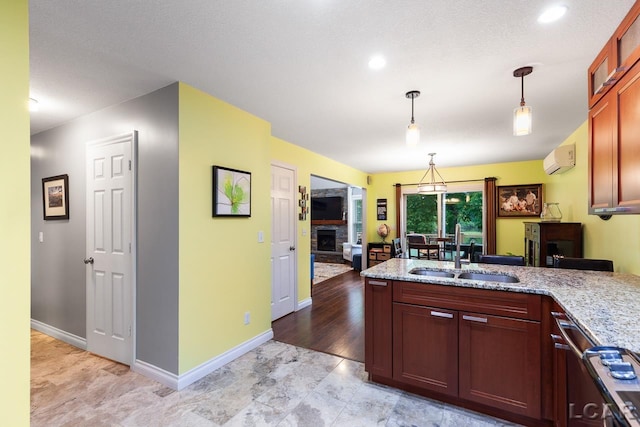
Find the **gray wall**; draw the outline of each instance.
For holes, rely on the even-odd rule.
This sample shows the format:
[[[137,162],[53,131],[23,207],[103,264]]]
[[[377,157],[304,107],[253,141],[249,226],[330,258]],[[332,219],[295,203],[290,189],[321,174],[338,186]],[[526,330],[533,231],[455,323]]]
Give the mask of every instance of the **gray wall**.
[[[32,318],[81,337],[86,337],[85,274],[85,149],[86,142],[138,130],[137,207],[137,253],[136,358],[178,375],[178,96],[178,84],[175,83],[160,90],[80,118],[61,126],[32,136],[31,188],[32,200]],[[70,219],[63,221],[43,221],[41,178],[60,174],[69,174],[69,197]],[[38,243],[38,234],[41,230],[44,234],[44,243]]]

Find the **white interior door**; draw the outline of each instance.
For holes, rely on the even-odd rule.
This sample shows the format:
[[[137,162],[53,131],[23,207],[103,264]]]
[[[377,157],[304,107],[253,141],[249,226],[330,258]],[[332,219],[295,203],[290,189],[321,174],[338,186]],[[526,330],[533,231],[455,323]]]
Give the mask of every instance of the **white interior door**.
[[[294,311],[296,304],[296,258],[295,246],[296,242],[296,203],[295,170],[283,167],[272,165],[271,207],[272,213],[272,232],[271,257],[272,279],[272,321]]]
[[[86,154],[86,236],[87,268],[86,275],[87,297],[87,347],[88,351],[125,364],[131,364],[133,357],[132,345],[133,293],[133,208],[133,150],[138,135],[134,132],[128,134],[102,140],[88,144]]]

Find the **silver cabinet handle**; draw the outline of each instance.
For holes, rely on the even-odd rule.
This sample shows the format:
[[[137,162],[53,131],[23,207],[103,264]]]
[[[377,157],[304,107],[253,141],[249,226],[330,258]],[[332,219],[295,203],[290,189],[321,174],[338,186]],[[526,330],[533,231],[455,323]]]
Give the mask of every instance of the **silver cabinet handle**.
[[[87,259],[84,259],[84,263],[87,264],[94,264],[94,259],[91,257]]]
[[[454,316],[453,314],[449,313],[435,311],[431,311],[430,314],[435,317],[446,318],[452,319]]]
[[[388,283],[384,281],[370,280],[368,283],[374,286],[384,286],[384,287],[388,286]]]
[[[463,315],[463,320],[465,320],[482,323],[486,323],[488,322],[487,318],[478,317],[474,316]]]

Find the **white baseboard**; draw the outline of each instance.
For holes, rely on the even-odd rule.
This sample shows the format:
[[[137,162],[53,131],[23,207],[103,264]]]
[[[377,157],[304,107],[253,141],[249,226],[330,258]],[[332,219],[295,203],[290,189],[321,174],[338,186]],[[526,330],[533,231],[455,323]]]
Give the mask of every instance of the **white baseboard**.
[[[40,332],[57,339],[86,351],[87,345],[86,339],[75,335],[57,328],[44,323],[34,319],[31,319],[31,328],[32,328]]]
[[[273,338],[273,332],[270,328],[269,330],[255,337],[196,367],[181,375],[177,375],[169,372],[143,361],[136,360],[131,368],[133,370],[173,389],[180,390],[197,381],[210,373],[252,350]]]
[[[177,391],[179,377],[177,375],[157,367],[156,366],[140,360],[136,359],[131,366],[131,370],[160,383]]]
[[[302,309],[312,305],[312,298],[308,298],[298,302],[297,309],[296,311],[298,311]]]

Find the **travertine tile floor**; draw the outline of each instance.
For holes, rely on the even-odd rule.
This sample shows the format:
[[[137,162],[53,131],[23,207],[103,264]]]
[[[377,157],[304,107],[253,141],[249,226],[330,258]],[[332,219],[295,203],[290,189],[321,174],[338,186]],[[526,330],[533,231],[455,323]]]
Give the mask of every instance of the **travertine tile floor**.
[[[175,391],[131,371],[125,366],[96,356],[32,330],[31,391],[31,426],[314,426],[512,426],[512,424],[368,382],[362,363],[273,341],[264,344],[181,391]]]

